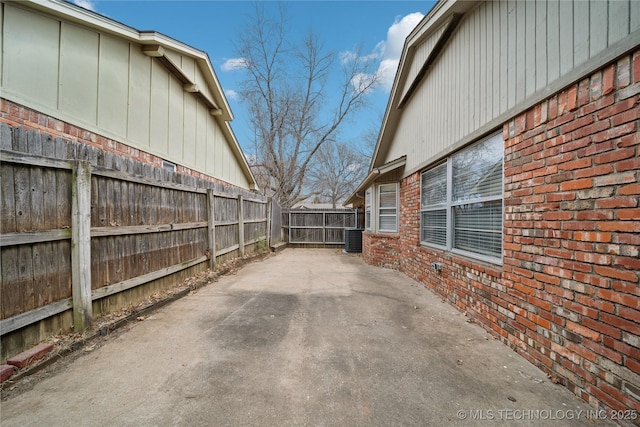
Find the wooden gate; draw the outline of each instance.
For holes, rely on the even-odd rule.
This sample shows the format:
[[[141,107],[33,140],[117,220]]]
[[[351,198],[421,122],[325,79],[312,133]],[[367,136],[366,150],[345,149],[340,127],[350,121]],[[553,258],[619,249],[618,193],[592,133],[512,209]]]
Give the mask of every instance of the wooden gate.
[[[320,209],[316,210],[306,209],[301,209],[297,210],[291,210],[287,213],[288,217],[289,243],[294,244],[312,244],[335,245],[344,245],[344,228],[357,227],[357,211],[353,209]]]

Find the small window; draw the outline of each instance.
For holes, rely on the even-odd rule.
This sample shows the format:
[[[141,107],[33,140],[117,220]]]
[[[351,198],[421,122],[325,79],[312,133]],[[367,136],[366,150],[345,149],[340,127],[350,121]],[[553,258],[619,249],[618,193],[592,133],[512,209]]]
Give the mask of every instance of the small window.
[[[173,172],[176,172],[176,165],[172,163],[165,160],[163,160],[162,163],[162,168]]]
[[[393,183],[394,184],[386,184],[378,186],[378,197],[379,231],[384,232],[398,232],[398,199],[397,184]]]

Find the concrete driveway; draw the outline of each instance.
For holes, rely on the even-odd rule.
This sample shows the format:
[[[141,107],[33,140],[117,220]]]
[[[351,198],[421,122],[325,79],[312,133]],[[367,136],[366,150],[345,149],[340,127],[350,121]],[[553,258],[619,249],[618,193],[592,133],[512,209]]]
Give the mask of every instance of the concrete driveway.
[[[282,426],[291,425],[338,426],[546,425],[561,426],[593,425],[586,417],[597,413],[498,341],[422,286],[397,272],[364,265],[359,257],[344,255],[336,250],[288,249],[278,255],[251,264],[154,313],[125,332],[109,337],[105,344],[60,367],[55,374],[38,382],[32,389],[1,403],[1,426]],[[606,420],[593,420],[597,426]]]

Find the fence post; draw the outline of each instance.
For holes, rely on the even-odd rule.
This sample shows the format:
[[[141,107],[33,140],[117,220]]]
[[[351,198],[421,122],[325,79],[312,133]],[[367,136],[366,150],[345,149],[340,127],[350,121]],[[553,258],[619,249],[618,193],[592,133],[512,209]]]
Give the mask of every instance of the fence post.
[[[272,225],[272,199],[270,196],[267,200],[266,209],[266,214],[267,221],[265,229],[266,238],[267,250],[270,250],[271,245]]]
[[[216,252],[215,229],[215,196],[213,190],[209,189],[207,191],[207,211],[208,233],[209,260],[209,268],[213,271],[216,267]]]
[[[326,213],[324,212],[322,213],[323,217],[322,221],[323,225],[323,228],[322,233],[323,231],[322,243],[325,244],[326,242],[327,225],[326,220]]]
[[[239,246],[239,252],[240,256],[245,256],[244,229],[244,218],[243,199],[242,195],[238,195],[238,232],[239,240],[238,238]]]
[[[73,316],[74,328],[76,332],[82,332],[90,326],[92,319],[91,276],[91,237],[90,233],[91,225],[91,165],[85,161],[78,161],[72,175],[72,210],[71,227],[72,231],[71,250]]]

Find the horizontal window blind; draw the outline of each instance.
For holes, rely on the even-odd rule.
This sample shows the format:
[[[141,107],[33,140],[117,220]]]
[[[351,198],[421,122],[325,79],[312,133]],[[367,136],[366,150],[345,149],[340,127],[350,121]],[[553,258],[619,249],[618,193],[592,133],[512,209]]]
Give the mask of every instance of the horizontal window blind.
[[[371,189],[367,189],[365,193],[365,229],[370,230],[371,228]]]
[[[380,224],[379,226],[381,231],[396,231],[396,219],[395,215],[385,215],[381,214],[380,219]]]
[[[431,210],[422,212],[421,219],[421,240],[424,242],[428,242],[436,245],[445,246],[446,244],[446,209],[442,209],[440,210]]]
[[[447,164],[445,163],[425,172],[422,176],[422,192],[421,197],[423,206],[428,207],[437,205],[446,204],[447,200]]]
[[[397,232],[397,184],[386,184],[379,186],[379,195],[378,199],[379,213],[379,230],[382,231]]]
[[[468,148],[452,157],[452,171],[453,201],[463,201],[502,195],[502,139],[489,139],[480,143]]]
[[[502,249],[502,200],[461,205],[453,207],[454,239],[454,247],[463,250],[494,257],[500,257]]]

